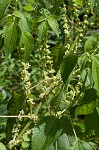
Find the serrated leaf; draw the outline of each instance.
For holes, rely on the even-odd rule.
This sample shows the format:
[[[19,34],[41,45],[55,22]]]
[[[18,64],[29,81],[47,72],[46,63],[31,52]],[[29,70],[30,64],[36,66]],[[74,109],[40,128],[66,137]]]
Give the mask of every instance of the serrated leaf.
[[[87,89],[89,90],[85,91],[85,94],[82,100],[80,105],[76,108],[75,113],[77,115],[85,115],[93,112],[94,106],[95,108],[96,100],[97,96],[96,91],[95,89]]]
[[[11,25],[6,27],[6,30],[4,30],[4,49],[6,57],[8,57],[10,53],[14,50],[15,50],[17,41],[17,31],[16,26],[14,22],[13,21]]]
[[[42,22],[46,20],[47,19],[43,16],[39,17],[39,18],[37,22]]]
[[[12,97],[8,103],[7,108],[9,116],[10,115],[18,115],[18,114],[22,107],[25,99],[25,95],[23,93],[22,95],[18,94],[15,92],[14,93]],[[8,143],[11,139],[12,134],[12,130],[16,120],[16,118],[9,118],[7,119],[6,132],[6,137]]]
[[[58,119],[52,116],[48,116],[50,117],[46,117],[41,120],[37,126],[38,127],[34,127],[32,131],[33,131],[32,140],[32,145],[31,150],[53,150],[51,149],[56,150],[60,150],[59,148],[62,146],[63,149],[61,150],[65,150],[65,148],[67,148],[68,148],[70,144],[69,143],[69,138],[67,136],[68,134],[71,135],[73,134],[73,132],[71,124],[69,119],[65,117],[63,117],[60,119]],[[53,148],[53,144],[55,143],[58,144],[58,149],[55,149],[56,147]],[[66,134],[62,132],[67,132],[67,134]],[[64,144],[64,145],[62,144],[63,142]],[[67,150],[69,149],[67,149],[66,149]]]
[[[50,15],[50,11],[48,9],[42,8],[40,11],[40,12],[45,18],[49,16]]]
[[[23,34],[25,32],[30,32],[29,26],[28,25],[27,20],[23,14],[21,15],[20,13],[21,16],[19,17],[21,17],[19,22],[19,26]]]
[[[95,144],[94,144],[92,145],[94,146],[90,145],[90,141],[89,143],[85,141],[81,140],[76,140],[72,148],[70,149],[73,150],[94,150],[95,146]]]
[[[60,34],[59,30],[59,26],[58,23],[54,18],[50,17],[49,17],[47,21],[52,30],[53,30],[58,37],[59,37],[59,32]]]
[[[57,140],[57,150],[69,150],[70,149],[70,145],[68,137],[66,134],[64,134],[60,136]],[[55,150],[56,150],[56,149],[55,148]]]
[[[23,15],[22,13],[18,11],[14,11],[13,14],[15,17],[21,18]]]
[[[0,150],[7,150],[3,143],[0,142]]]
[[[46,150],[70,150],[70,145],[68,137],[65,133],[61,135],[53,144],[49,146]]]
[[[48,26],[46,21],[44,21],[41,23],[40,24],[38,27],[38,33],[39,41],[41,42],[44,38],[47,32],[47,26]]]
[[[43,146],[44,145],[47,138],[51,133],[51,131],[56,120],[54,117],[47,117],[42,120],[40,121],[42,122],[40,122],[38,127],[33,128],[32,143],[32,150],[41,150]]]
[[[86,42],[85,43],[84,50],[87,51],[91,51],[93,46],[94,46],[95,43],[96,45],[97,38],[94,36],[90,36]]]
[[[0,0],[0,19],[2,15],[5,11],[10,2],[10,0]]]
[[[28,32],[25,32],[23,33],[21,38],[23,38],[21,40],[23,45],[24,45],[25,52],[24,53],[24,61],[28,61],[27,60],[29,57],[33,49],[34,45],[34,40],[32,35]]]
[[[94,55],[96,56],[92,56],[92,73],[93,79],[95,83],[96,90],[99,92],[99,55]]]
[[[60,70],[61,70],[61,74],[63,82],[64,82],[65,84],[68,79],[70,75],[77,63],[78,57],[75,55],[68,55],[64,57],[63,62],[61,65]]]

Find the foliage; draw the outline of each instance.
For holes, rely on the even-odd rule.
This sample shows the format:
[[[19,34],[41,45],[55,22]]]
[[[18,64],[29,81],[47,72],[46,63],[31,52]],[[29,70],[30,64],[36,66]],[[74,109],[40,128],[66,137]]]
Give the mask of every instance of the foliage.
[[[99,4],[98,0],[89,0],[85,1],[81,0],[72,0],[68,1],[62,0],[46,0],[38,1],[32,0],[0,0],[0,150],[14,150],[18,149],[25,150],[95,150],[99,149],[99,70],[99,15]]]

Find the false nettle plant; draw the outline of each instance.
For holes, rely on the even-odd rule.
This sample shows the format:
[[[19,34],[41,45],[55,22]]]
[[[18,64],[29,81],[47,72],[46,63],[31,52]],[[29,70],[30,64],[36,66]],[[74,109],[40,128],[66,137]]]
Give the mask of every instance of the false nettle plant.
[[[0,117],[1,121],[0,126],[0,149],[10,149],[14,150],[18,149],[25,150],[89,150],[95,150],[99,148],[99,87],[99,28],[98,24],[99,22],[99,11],[98,13],[99,4],[98,0],[72,0],[68,1],[62,0],[48,1],[42,0],[42,2],[38,0],[37,1],[33,0],[0,0],[0,55],[1,53],[0,75],[1,79],[0,84]]]

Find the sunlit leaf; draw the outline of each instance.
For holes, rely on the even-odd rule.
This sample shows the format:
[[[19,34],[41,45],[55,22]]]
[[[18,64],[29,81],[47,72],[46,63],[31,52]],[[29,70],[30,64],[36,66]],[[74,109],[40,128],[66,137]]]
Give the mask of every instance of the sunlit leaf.
[[[22,43],[24,46],[24,51],[25,49],[24,54],[24,59],[26,62],[29,57],[33,49],[34,45],[34,41],[33,36],[28,32],[26,32],[22,34]]]
[[[30,32],[30,30],[26,19],[24,15],[19,16],[21,17],[19,23],[20,28],[23,34],[25,32]]]
[[[32,6],[30,3],[28,3],[24,6],[24,10],[28,12],[33,11],[33,7]]]
[[[96,100],[97,96],[96,91],[95,89],[87,89],[89,90],[85,91],[85,94],[81,102],[81,103],[76,109],[75,113],[78,115],[85,115],[93,112],[94,106],[95,108]]]
[[[48,21],[48,23],[51,28],[55,33],[59,38],[59,32],[60,34],[58,22],[53,18],[51,17],[49,17],[47,21]]]
[[[0,142],[0,150],[7,150],[3,143]]]
[[[96,44],[97,38],[94,36],[90,36],[85,43],[84,50],[87,51],[91,51],[93,46]]]
[[[17,31],[15,23],[13,22],[10,26],[6,27],[6,30],[4,30],[4,49],[6,57],[8,57],[9,54],[14,50],[15,50],[17,41]]]
[[[47,26],[48,26],[46,21],[44,21],[41,23],[40,24],[38,27],[38,35],[40,42],[43,40],[47,32]]]

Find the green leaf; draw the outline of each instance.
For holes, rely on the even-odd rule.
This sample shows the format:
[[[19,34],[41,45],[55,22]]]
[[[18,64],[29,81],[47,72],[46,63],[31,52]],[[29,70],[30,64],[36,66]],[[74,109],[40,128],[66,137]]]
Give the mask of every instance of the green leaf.
[[[75,0],[75,4],[81,6],[83,5],[83,0]]]
[[[39,41],[41,42],[44,38],[47,32],[47,26],[48,26],[46,21],[44,21],[41,23],[40,24],[38,27],[38,33]]]
[[[55,33],[59,38],[59,31],[60,33],[59,28],[58,22],[53,18],[52,17],[48,17],[48,21],[47,19],[49,25],[51,28]]]
[[[24,10],[28,12],[33,11],[33,7],[32,6],[30,3],[28,3],[24,6]]]
[[[52,9],[52,13],[55,14],[58,10],[63,1],[64,0],[57,0],[55,3],[55,4]]]
[[[95,89],[87,89],[89,90],[85,91],[85,93],[80,105],[76,108],[75,113],[77,115],[85,115],[93,112],[94,106],[95,108],[96,100],[97,96],[96,91]]]
[[[72,127],[70,121],[67,117],[63,117],[59,119],[52,116],[50,116],[43,118],[37,125],[37,126],[32,129],[33,133],[32,137],[32,141],[31,150],[61,150],[59,149],[66,150],[64,149],[68,150],[68,147],[69,149],[71,143],[70,141],[70,137],[69,137],[70,135],[73,136],[73,132]],[[58,144],[58,147],[55,147],[57,146]],[[67,134],[64,133],[66,132]],[[74,141],[73,139],[72,141]],[[56,142],[56,146],[55,145]]]
[[[49,146],[46,150],[70,150],[70,145],[68,137],[65,133],[61,135],[54,143]]]
[[[6,9],[8,6],[10,2],[10,0],[0,0],[0,19],[4,13],[6,10]]]
[[[64,134],[59,137],[56,142],[57,146],[57,150],[69,150],[70,148],[70,144],[68,136],[64,133]],[[56,149],[55,148],[55,150],[56,150]]]
[[[3,143],[0,142],[0,150],[7,150]]]
[[[22,13],[18,11],[14,11],[13,14],[15,17],[21,18],[23,15]]]
[[[34,45],[34,40],[32,35],[28,32],[24,32],[22,35],[21,40],[22,43],[20,43],[24,45],[24,51],[25,49],[24,56],[24,62],[25,60],[26,62],[29,57],[33,49]]]
[[[58,93],[51,99],[49,104],[50,104],[51,109],[55,112],[59,111],[60,109],[60,105],[63,99],[63,97],[64,97],[62,92],[60,93],[61,92]]]
[[[40,11],[41,14],[46,18],[50,15],[50,11],[44,8],[43,7]]]
[[[90,142],[88,142],[81,140],[76,140],[72,148],[70,149],[73,150],[94,150],[95,148],[95,144],[91,145],[93,144],[90,144]]]
[[[97,42],[97,38],[94,36],[90,36],[86,42],[85,43],[84,50],[87,51],[91,51],[93,47],[96,43]]]
[[[11,52],[16,49],[17,37],[17,31],[15,23],[13,22],[10,26],[6,27],[6,30],[4,30],[4,49],[6,57],[8,57]]]
[[[60,70],[61,70],[61,74],[63,82],[64,82],[65,84],[68,79],[70,75],[77,63],[78,57],[75,55],[68,55],[64,57],[63,62],[61,65]]]
[[[54,117],[48,116],[50,117],[46,117],[42,120],[40,122],[38,125],[40,126],[33,128],[32,143],[32,150],[44,150],[51,145],[54,140],[54,137],[58,131],[58,130],[60,127],[58,122],[57,122],[58,120]],[[60,134],[61,133],[59,133],[56,138],[58,138]]]
[[[7,108],[9,116],[10,115],[18,115],[19,112],[22,108],[23,104],[25,100],[25,96],[26,95],[22,94],[21,95],[16,93],[15,91],[12,97],[8,103]],[[17,118],[9,118],[7,119],[6,132],[6,137],[8,143],[11,139],[13,127],[15,123],[16,119]]]
[[[92,56],[92,73],[93,79],[95,83],[96,90],[99,92],[99,55],[94,55],[96,56]]]
[[[26,19],[24,15],[22,14],[20,14],[21,20],[20,18],[19,25],[20,28],[23,34],[25,32],[30,32],[30,30]]]
[[[58,46],[60,45],[56,46],[55,46],[51,48],[50,49],[51,54],[50,54],[53,58],[53,65],[55,70],[58,71],[60,67],[60,63],[61,64],[63,60],[63,56],[64,56],[66,50],[64,46]]]
[[[84,121],[85,125],[85,129],[86,133],[91,133],[89,132],[94,131],[95,136],[99,138],[99,108],[96,107],[96,108],[93,113],[86,115]]]

